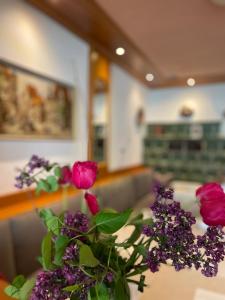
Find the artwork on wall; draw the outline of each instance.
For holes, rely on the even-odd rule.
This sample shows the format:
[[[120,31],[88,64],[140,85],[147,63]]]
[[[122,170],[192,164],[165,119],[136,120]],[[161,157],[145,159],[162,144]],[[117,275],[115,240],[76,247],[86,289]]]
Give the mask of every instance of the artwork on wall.
[[[72,117],[74,90],[72,87],[33,73],[4,62],[0,60],[0,137],[25,138],[45,138],[68,139],[72,138]]]

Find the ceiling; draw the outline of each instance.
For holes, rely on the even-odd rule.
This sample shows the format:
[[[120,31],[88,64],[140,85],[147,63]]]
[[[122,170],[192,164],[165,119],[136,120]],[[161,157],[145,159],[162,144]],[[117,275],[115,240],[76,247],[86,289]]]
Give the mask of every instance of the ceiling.
[[[130,40],[143,54],[151,64],[152,68],[149,72],[157,72],[157,86],[164,86],[185,84],[188,77],[194,77],[198,83],[205,83],[225,81],[225,7],[215,5],[212,0],[142,0],[94,0],[104,11],[120,28]]]

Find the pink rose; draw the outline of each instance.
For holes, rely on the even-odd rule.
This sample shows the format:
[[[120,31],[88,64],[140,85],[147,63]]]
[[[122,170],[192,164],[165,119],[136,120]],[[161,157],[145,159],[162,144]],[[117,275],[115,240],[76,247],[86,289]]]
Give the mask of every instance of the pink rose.
[[[221,226],[225,226],[225,199],[224,197],[223,201],[220,200],[212,202],[206,203],[205,204],[201,206],[200,212],[202,216],[204,223],[210,226],[216,226],[220,225]]]
[[[97,169],[97,164],[94,162],[88,161],[84,161],[86,162],[77,162],[73,165],[72,172],[72,183],[79,189],[88,189],[92,187],[96,180],[97,173],[98,167]]]
[[[200,201],[200,213],[203,219],[204,223],[210,226],[219,226],[217,225],[225,226],[225,194],[222,188],[219,184],[215,183],[207,183],[197,189],[196,194],[197,197]]]
[[[215,200],[216,199],[223,198],[224,196],[224,192],[221,186],[222,185],[220,185],[216,183],[209,183],[205,184],[196,190],[196,195],[198,199],[199,199],[202,204],[206,202],[210,202]]]
[[[86,191],[84,198],[85,196],[85,199],[90,211],[93,215],[96,215],[100,210],[98,202],[96,196],[90,193],[87,193]]]
[[[71,183],[72,174],[71,170],[69,166],[65,166],[61,168],[61,177],[59,179],[59,184],[63,184],[62,185]]]

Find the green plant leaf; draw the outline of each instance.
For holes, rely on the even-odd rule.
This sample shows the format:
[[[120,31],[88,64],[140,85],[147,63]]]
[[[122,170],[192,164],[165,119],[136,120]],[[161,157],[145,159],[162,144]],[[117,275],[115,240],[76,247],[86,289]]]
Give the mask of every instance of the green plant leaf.
[[[23,275],[19,275],[15,278],[14,279],[12,283],[13,286],[19,289],[23,286],[26,281],[25,277]]]
[[[34,288],[36,279],[34,276],[33,278],[32,278],[28,280],[27,280],[20,290],[20,294],[19,292],[20,298],[18,299],[23,300],[28,300],[32,290]]]
[[[59,235],[60,233],[61,228],[61,224],[58,217],[56,216],[55,216],[48,218],[46,221],[46,225],[49,231],[53,232],[55,235]]]
[[[50,231],[44,238],[42,242],[42,256],[43,268],[46,270],[48,270],[52,268],[52,234]]]
[[[17,299],[19,299],[19,289],[12,285],[7,286],[4,290],[5,294],[9,296],[10,297]]]
[[[137,225],[133,231],[131,235],[127,241],[126,240],[127,246],[125,246],[125,248],[129,248],[132,245],[138,240],[141,235],[142,231],[142,226],[138,225]]]
[[[114,233],[124,226],[127,222],[132,212],[132,209],[128,209],[122,213],[112,213],[102,212],[98,213],[95,217],[95,222],[97,227],[99,231],[108,234],[112,234]]]
[[[68,286],[62,289],[65,291],[70,292],[74,292],[80,289],[81,287],[82,286],[76,284],[74,285]]]
[[[36,189],[35,191],[37,195],[39,195],[41,191],[50,192],[51,188],[47,181],[43,179],[40,179],[37,184]]]
[[[82,244],[79,251],[79,264],[82,266],[93,267],[97,267],[95,266],[99,265],[99,260],[94,256],[92,251],[90,247],[88,245]]]
[[[59,186],[57,178],[54,176],[48,176],[47,178],[47,182],[50,187],[49,193],[50,192],[54,192],[58,190]]]
[[[55,242],[55,249],[54,264],[58,266],[61,266],[62,264],[62,258],[64,254],[65,250],[65,249],[69,243],[70,239],[66,236],[61,235],[59,236],[58,236]]]
[[[138,286],[138,291],[142,292],[143,294],[144,288],[146,286],[145,283],[145,277],[146,276],[142,275],[141,274],[140,279]]]
[[[54,216],[54,214],[51,209],[42,209],[39,211],[39,215],[44,222],[46,223],[47,219],[48,219]]]
[[[127,281],[124,277],[118,277],[118,278],[115,284],[114,294],[114,298],[117,300],[130,300],[130,290]]]
[[[61,173],[61,168],[58,166],[54,168],[54,175],[59,178],[61,177],[62,171]]]
[[[95,286],[90,289],[90,299],[93,300],[110,300],[110,296],[107,288],[104,284],[96,284]]]

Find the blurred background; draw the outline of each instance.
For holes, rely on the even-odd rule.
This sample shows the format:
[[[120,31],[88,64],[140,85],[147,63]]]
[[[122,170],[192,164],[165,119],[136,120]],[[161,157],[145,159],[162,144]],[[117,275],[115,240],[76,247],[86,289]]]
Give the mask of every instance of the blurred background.
[[[61,197],[61,190],[50,196],[46,194],[35,197],[32,189],[18,192],[14,185],[16,169],[22,167],[33,154],[64,164],[71,164],[77,160],[96,160],[99,164],[98,193],[104,199],[105,185],[113,196],[106,201],[107,205],[114,206],[119,210],[131,205],[140,209],[150,201],[150,187],[156,179],[165,185],[175,187],[177,199],[197,216],[199,210],[195,197],[195,190],[201,183],[215,181],[225,185],[225,0],[49,0],[0,0],[0,171],[0,272],[6,282],[19,272],[29,273],[35,271],[36,265],[27,268],[27,262],[22,262],[23,253],[33,246],[26,246],[15,239],[25,227],[38,226],[31,217],[33,208],[49,205],[59,205]],[[188,270],[181,275],[166,269],[160,274],[150,276],[151,288],[141,299],[167,299],[225,300],[224,276],[225,266],[216,279],[204,279]],[[41,230],[39,237],[33,242],[35,246],[31,256],[32,261],[38,252],[39,241],[43,235]],[[71,198],[80,197],[77,191],[71,190],[69,194]],[[204,226],[200,222],[197,230],[203,230]]]

